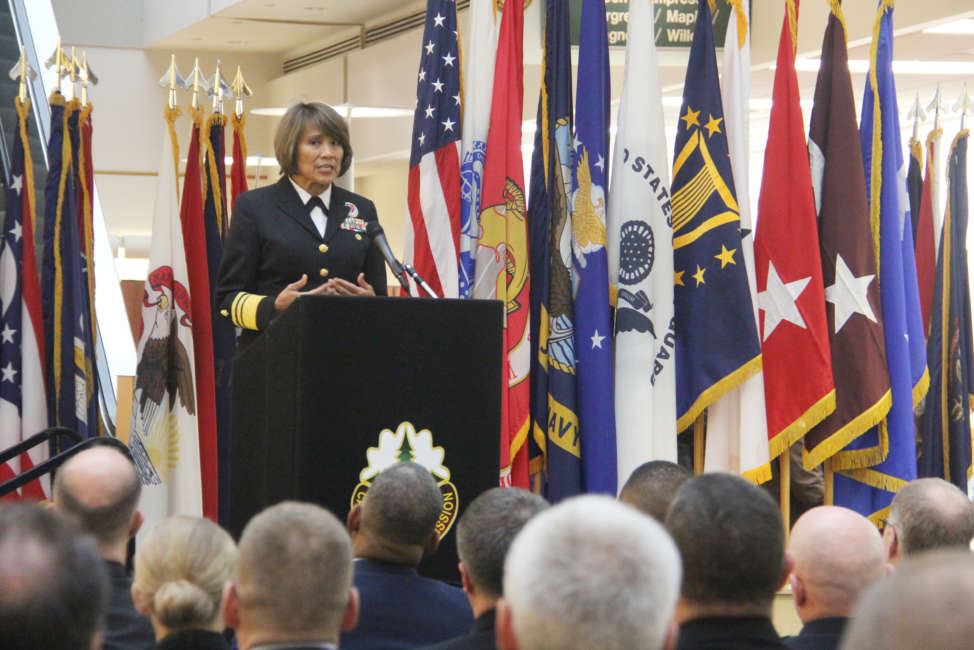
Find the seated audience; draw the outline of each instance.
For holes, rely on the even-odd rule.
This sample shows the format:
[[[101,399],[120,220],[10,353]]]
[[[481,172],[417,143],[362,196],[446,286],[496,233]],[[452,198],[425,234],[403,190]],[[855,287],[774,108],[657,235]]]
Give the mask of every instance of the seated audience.
[[[916,650],[920,649],[943,650],[968,650],[974,643],[974,558],[968,550],[936,550],[916,557],[908,557],[889,575],[868,588],[860,599],[842,641],[842,650]]]
[[[236,570],[224,596],[223,615],[225,622],[235,629],[239,649],[273,648],[277,650],[336,649],[340,631],[355,626],[359,596],[352,585],[351,544],[347,533],[339,520],[318,505],[293,502],[283,502],[264,510],[248,522],[239,540]]]
[[[35,504],[12,503],[0,506],[0,650],[50,649],[55,650],[93,650],[100,647],[100,623],[108,598],[108,583],[104,564],[93,541],[82,534],[74,524],[53,511]]]
[[[422,558],[434,552],[440,542],[435,526],[442,509],[442,495],[432,475],[421,465],[411,462],[399,462],[384,470],[374,479],[363,500],[349,512],[347,523],[354,549],[354,583],[361,597],[361,611],[358,627],[341,635],[341,648],[376,650],[411,648],[439,642],[465,633],[473,623],[471,608],[462,590],[439,581],[419,576],[417,567]]]
[[[776,591],[783,585],[791,568],[784,551],[784,528],[777,504],[760,488],[739,477],[730,474],[715,473],[696,476],[682,485],[668,511],[665,523],[682,556],[683,580],[676,616],[680,627],[678,649],[683,650],[706,648],[785,648],[771,621],[771,610]]]
[[[225,627],[221,610],[222,594],[232,575],[236,558],[236,546],[228,533],[208,519],[175,515],[157,524],[142,541],[136,556],[132,595],[137,609],[151,619],[157,640],[156,650],[230,650],[222,634]]]
[[[634,509],[605,496],[588,495],[569,499],[535,516],[516,537],[505,560],[503,595],[497,606],[497,643],[500,650],[634,650],[672,649],[676,632],[673,616],[680,585],[680,559],[672,540],[659,523]]]
[[[467,635],[430,646],[426,650],[493,650],[495,646],[495,606],[503,591],[503,571],[506,554],[514,538],[530,518],[548,507],[548,503],[541,497],[520,488],[493,488],[480,495],[466,507],[458,522],[457,533],[457,548],[460,561],[459,566],[463,588],[476,618],[470,631]]]
[[[105,624],[104,650],[144,650],[153,646],[155,638],[151,622],[135,609],[131,595],[131,581],[124,566],[129,541],[141,526],[144,516],[137,510],[141,491],[141,484],[132,460],[119,448],[109,445],[97,445],[80,452],[68,460],[56,473],[53,492],[54,507],[78,521],[83,530],[94,537],[110,578],[110,596]]]
[[[940,478],[922,478],[913,481],[898,491],[892,502],[889,515],[883,531],[883,537],[890,563],[896,564],[904,557],[911,556],[924,551],[941,548],[969,548],[974,534],[974,507],[967,495],[954,485]]]
[[[868,586],[886,574],[887,564],[882,540],[875,526],[856,512],[842,507],[821,506],[809,510],[797,520],[789,540],[788,549],[794,564],[789,580],[797,613],[803,624],[801,632],[797,636],[785,638],[788,648],[806,650],[833,650],[838,647],[840,638],[859,595]]]
[[[635,507],[660,522],[664,520],[668,508],[679,487],[687,480],[692,477],[692,473],[685,468],[675,463],[662,460],[654,460],[642,464],[633,471],[620,492],[619,500]]]

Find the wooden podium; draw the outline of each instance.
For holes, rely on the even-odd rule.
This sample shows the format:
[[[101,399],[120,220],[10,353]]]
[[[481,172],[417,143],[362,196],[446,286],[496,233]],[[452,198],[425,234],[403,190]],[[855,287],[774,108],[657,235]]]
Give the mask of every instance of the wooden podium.
[[[426,575],[457,581],[454,523],[463,506],[485,490],[498,485],[503,304],[498,301],[308,296],[300,298],[234,359],[232,378],[232,433],[230,452],[229,530],[238,537],[247,521],[263,508],[286,499],[319,503],[344,521],[351,504],[362,498],[374,476],[391,462],[413,459],[430,469],[444,494],[444,509],[438,527],[442,533],[441,548],[420,567]]]

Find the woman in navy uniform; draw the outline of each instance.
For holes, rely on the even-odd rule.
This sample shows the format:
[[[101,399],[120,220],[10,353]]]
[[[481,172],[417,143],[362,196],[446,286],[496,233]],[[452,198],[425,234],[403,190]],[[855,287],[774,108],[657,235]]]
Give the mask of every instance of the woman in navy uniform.
[[[382,254],[366,235],[366,223],[377,219],[375,206],[370,200],[334,185],[334,181],[348,170],[353,157],[346,122],[333,108],[321,103],[302,103],[292,106],[283,117],[274,138],[275,152],[283,177],[275,184],[243,193],[235,201],[215,294],[218,314],[243,329],[240,339],[241,348],[254,339],[270,321],[302,295],[386,295],[386,275]]]

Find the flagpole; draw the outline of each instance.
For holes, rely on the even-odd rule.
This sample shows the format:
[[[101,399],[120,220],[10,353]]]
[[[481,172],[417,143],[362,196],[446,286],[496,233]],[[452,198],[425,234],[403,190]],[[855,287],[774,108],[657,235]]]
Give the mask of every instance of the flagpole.
[[[832,458],[830,457],[824,461],[824,505],[830,506],[834,504],[834,473],[832,465]]]
[[[780,509],[786,537],[788,536],[790,529],[790,465],[791,455],[790,448],[780,455],[780,466],[779,489]]]
[[[693,427],[693,440],[694,448],[693,470],[695,475],[703,474],[704,470],[704,458],[706,431],[705,415],[701,414],[694,422]]]

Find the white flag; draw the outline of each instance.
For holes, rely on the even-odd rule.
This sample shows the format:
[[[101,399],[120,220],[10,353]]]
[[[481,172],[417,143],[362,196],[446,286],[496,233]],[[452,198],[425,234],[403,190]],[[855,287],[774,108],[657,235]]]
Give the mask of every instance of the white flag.
[[[168,132],[164,139],[157,191],[148,277],[146,281],[142,307],[143,330],[138,346],[138,363],[136,372],[130,445],[143,486],[140,508],[146,517],[145,531],[162,518],[174,514],[202,516],[201,470],[196,410],[195,374],[189,287],[179,210],[178,190],[172,141]]]
[[[705,463],[705,471],[725,471],[739,474],[759,483],[771,479],[763,373],[759,372],[711,406],[708,411]],[[731,0],[735,12],[728,21],[722,78],[722,98],[729,151],[740,212],[740,227],[747,236],[742,237],[743,254],[756,324],[757,310],[753,222],[750,212],[749,185],[749,135],[748,126],[750,87],[749,79],[750,57],[750,31],[748,27],[742,44],[738,34],[738,12],[749,22],[748,3]]]
[[[673,242],[670,197],[670,179],[654,33],[651,0],[632,0],[629,9],[628,38],[624,84],[621,96],[607,213],[607,246],[609,254],[609,278],[618,299],[615,320],[615,399],[618,481],[620,488],[635,468],[646,461],[658,459],[677,461],[675,364],[674,355]]]

